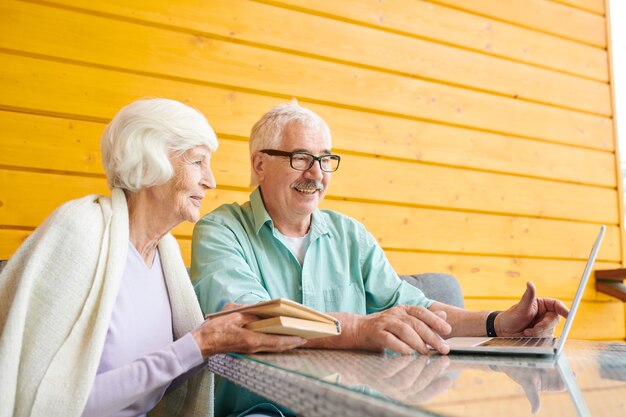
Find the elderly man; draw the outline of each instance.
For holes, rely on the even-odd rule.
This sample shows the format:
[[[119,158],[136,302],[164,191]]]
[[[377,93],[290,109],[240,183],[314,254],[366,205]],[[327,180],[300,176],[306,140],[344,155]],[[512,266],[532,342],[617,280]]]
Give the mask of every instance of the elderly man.
[[[342,336],[310,340],[306,347],[379,350],[388,349],[407,354],[416,351],[424,353],[431,347],[445,355],[449,350],[444,338],[451,336],[485,336],[488,328],[500,336],[541,336],[552,333],[560,315],[567,316],[568,309],[558,300],[535,298],[535,287],[530,282],[519,303],[500,314],[483,311],[470,311],[427,299],[420,290],[400,280],[372,235],[357,221],[334,211],[317,209],[329,187],[332,173],[339,169],[340,157],[332,153],[330,129],[317,114],[293,102],[274,107],[257,122],[251,131],[250,144],[253,183],[258,185],[247,203],[223,205],[199,221],[194,230],[191,274],[200,303],[205,313],[217,311],[227,302],[250,303],[281,297],[288,298],[333,315],[342,322]],[[228,386],[218,389],[217,415],[244,411],[244,405],[230,403],[242,400]]]

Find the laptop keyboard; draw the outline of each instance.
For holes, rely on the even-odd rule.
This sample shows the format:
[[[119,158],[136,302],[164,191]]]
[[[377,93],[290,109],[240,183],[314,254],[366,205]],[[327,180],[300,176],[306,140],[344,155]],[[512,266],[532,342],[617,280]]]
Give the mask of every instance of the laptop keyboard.
[[[478,346],[500,346],[523,347],[537,347],[552,346],[555,338],[543,338],[517,337],[513,338],[501,337],[496,337],[492,339],[482,343]]]

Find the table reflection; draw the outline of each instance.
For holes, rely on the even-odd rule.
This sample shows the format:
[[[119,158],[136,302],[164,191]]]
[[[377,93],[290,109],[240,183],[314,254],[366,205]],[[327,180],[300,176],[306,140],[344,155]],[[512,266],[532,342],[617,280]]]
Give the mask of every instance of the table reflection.
[[[626,395],[626,344],[595,344],[593,349],[585,352],[585,343],[561,356],[558,361],[554,358],[508,357],[489,355],[424,355],[406,356],[365,352],[322,350],[299,350],[282,354],[268,354],[248,355],[247,358],[345,388],[437,414],[470,416],[489,415],[614,415],[614,412],[606,413],[598,410],[608,407],[612,410],[626,410],[624,402]]]

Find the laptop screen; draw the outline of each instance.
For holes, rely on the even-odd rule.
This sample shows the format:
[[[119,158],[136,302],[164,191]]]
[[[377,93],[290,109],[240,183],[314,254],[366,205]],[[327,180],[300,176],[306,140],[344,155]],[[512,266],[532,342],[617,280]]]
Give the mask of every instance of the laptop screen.
[[[562,349],[573,324],[574,318],[579,306],[596,258],[607,226],[602,225],[600,229],[598,236],[593,246],[585,267],[582,278],[579,284],[570,310],[562,332],[559,341],[556,353],[558,356]]]

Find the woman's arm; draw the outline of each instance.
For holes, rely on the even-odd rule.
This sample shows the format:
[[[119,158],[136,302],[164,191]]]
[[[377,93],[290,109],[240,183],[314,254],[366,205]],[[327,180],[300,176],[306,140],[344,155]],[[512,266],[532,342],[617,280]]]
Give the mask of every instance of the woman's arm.
[[[171,381],[193,368],[202,364],[204,360],[193,336],[189,333],[166,347],[136,360],[128,364],[97,375],[82,416],[109,416],[123,410],[128,412],[128,416],[133,416],[147,411],[154,407],[161,397],[157,397],[154,403],[142,402],[142,398],[151,398],[150,394],[160,390],[164,392]]]
[[[128,416],[133,416],[150,410],[162,396],[157,397],[153,404],[141,401],[142,398],[150,398],[150,394],[158,390],[165,392],[168,385],[177,378],[203,362],[208,356],[219,353],[233,352],[282,351],[294,348],[304,344],[305,340],[298,337],[272,335],[253,332],[243,327],[248,323],[259,318],[249,314],[233,313],[204,321],[198,328],[165,348],[138,359],[124,366],[97,375],[85,409],[82,416],[107,416],[123,410],[128,412]]]

